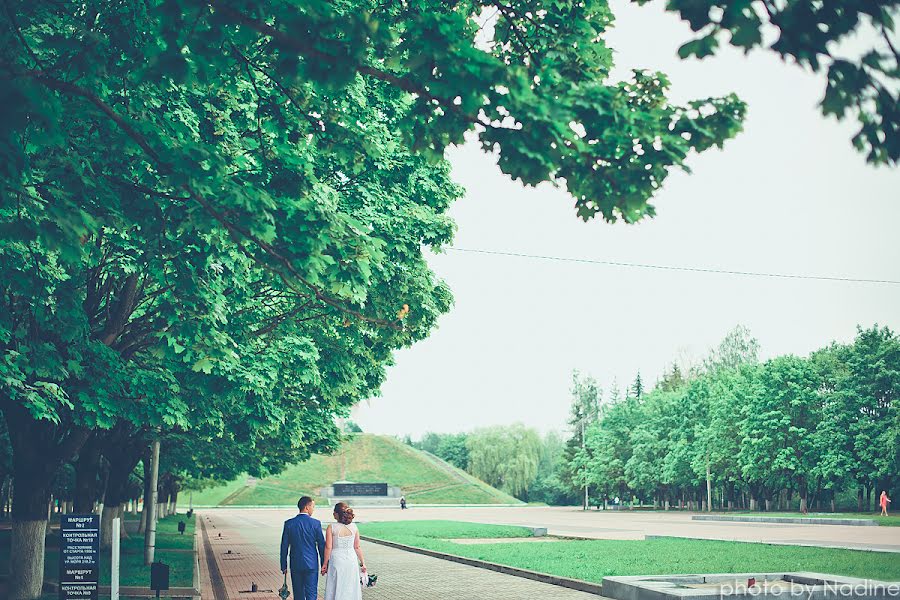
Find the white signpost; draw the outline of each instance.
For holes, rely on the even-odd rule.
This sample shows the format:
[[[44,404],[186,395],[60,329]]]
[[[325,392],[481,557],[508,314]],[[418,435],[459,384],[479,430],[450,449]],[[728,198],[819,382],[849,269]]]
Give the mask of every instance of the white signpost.
[[[121,521],[118,517],[113,520],[112,529],[111,575],[111,600],[119,600],[119,581],[120,559],[120,533]]]

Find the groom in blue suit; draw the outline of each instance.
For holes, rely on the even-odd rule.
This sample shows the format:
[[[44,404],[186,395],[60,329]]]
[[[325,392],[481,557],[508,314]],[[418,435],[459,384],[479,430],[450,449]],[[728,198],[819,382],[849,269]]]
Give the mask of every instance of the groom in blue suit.
[[[312,516],[316,504],[311,497],[303,496],[298,503],[299,515],[285,522],[281,541],[280,562],[282,571],[285,575],[290,565],[292,586],[295,600],[316,600],[319,570],[324,560],[325,541],[320,521],[316,520]],[[288,554],[291,555],[288,563]]]

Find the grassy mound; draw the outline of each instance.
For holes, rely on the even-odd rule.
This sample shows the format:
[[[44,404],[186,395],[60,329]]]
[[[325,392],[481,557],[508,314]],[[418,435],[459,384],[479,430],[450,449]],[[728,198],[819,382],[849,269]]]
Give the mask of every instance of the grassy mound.
[[[193,505],[201,506],[293,505],[301,495],[317,495],[319,489],[341,480],[360,482],[383,482],[400,487],[410,503],[429,504],[496,504],[519,503],[516,499],[494,488],[437,458],[410,447],[393,438],[360,433],[342,446],[338,453],[329,456],[315,455],[308,461],[288,468],[281,474],[257,480],[248,484],[245,478],[193,494]]]

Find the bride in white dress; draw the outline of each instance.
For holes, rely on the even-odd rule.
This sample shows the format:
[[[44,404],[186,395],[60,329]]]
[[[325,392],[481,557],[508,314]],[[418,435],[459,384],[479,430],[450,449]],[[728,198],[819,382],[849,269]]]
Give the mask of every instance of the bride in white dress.
[[[327,575],[325,595],[325,600],[362,600],[361,582],[361,573],[367,572],[360,544],[359,532],[356,525],[352,523],[354,516],[353,510],[344,502],[335,505],[334,514],[336,523],[328,526],[326,532],[326,542],[322,575]]]

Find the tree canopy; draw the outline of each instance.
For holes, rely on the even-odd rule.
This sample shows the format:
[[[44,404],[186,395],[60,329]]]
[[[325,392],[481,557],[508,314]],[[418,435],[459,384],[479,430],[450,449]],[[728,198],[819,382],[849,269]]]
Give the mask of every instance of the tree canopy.
[[[839,2],[822,2],[815,0],[712,0],[704,3],[691,0],[667,0],[667,9],[679,14],[698,36],[679,48],[679,56],[701,58],[714,54],[722,43],[748,51],[763,46],[780,56],[814,72],[826,72],[825,90],[820,105],[822,114],[840,119],[855,115],[859,128],[852,140],[854,147],[865,155],[869,163],[896,165],[900,157],[900,44],[895,26],[900,4],[897,0],[843,0]],[[651,0],[635,0],[642,5]]]
[[[528,493],[536,478],[542,453],[541,438],[535,430],[517,424],[510,426],[478,429],[469,434],[466,439],[469,461],[469,471],[478,478],[513,495],[528,499]]]
[[[799,497],[801,511],[813,502],[825,507],[843,490],[860,489],[860,507],[873,490],[895,490],[900,485],[896,446],[900,390],[900,338],[890,329],[875,326],[860,330],[852,344],[833,344],[804,358],[788,355],[756,363],[756,343],[745,329],[739,337],[732,332],[706,363],[712,367],[676,385],[660,385],[639,397],[631,393],[623,399],[603,405],[599,419],[587,434],[586,449],[570,460],[571,466],[586,470],[587,479],[602,498],[637,498],[661,504],[701,506],[707,499],[706,479],[715,488],[714,503],[728,507],[787,506],[791,497]],[[735,356],[728,348],[755,348],[744,360],[725,365],[716,357]]]

